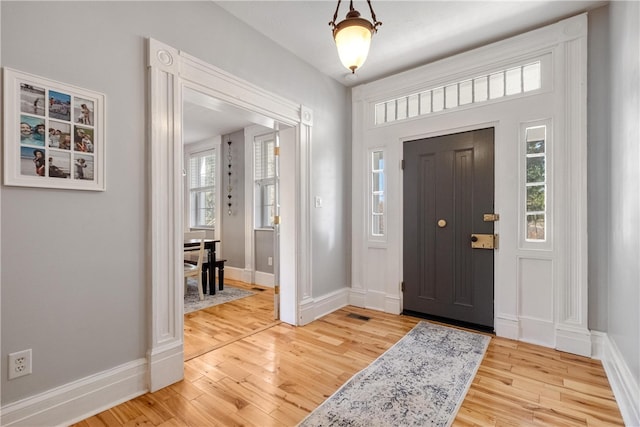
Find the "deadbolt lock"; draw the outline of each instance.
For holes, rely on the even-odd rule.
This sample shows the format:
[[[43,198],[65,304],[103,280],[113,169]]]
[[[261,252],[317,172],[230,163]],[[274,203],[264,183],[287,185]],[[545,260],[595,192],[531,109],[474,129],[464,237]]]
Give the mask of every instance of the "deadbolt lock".
[[[495,222],[499,220],[499,214],[493,213],[489,214],[483,214],[483,221],[486,222]]]
[[[497,235],[493,234],[471,234],[471,247],[481,249],[497,249],[498,245],[497,244]]]

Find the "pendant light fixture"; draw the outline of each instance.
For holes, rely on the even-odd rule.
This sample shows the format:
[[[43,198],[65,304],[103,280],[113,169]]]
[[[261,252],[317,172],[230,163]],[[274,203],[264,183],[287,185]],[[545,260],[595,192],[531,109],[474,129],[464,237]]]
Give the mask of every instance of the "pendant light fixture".
[[[353,8],[353,0],[350,0],[350,8],[344,20],[336,24],[337,15],[342,1],[338,0],[337,6],[333,18],[329,23],[332,28],[334,38],[342,64],[353,73],[365,62],[369,51],[372,35],[377,32],[377,27],[383,24],[377,20],[370,1],[366,0],[370,10],[373,23],[361,17],[360,13]]]

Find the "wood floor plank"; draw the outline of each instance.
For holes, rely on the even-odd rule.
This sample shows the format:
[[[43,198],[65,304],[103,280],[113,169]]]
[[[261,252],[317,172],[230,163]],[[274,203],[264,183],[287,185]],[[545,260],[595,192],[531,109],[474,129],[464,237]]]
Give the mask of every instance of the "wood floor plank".
[[[171,418],[172,414],[163,407],[154,397],[149,394],[144,395],[132,400],[131,403],[151,422],[155,425],[160,425],[166,420]]]
[[[127,423],[123,424],[123,427],[155,427],[155,424],[151,423],[144,415],[142,415],[137,418],[129,421]]]
[[[216,425],[216,420],[207,411],[202,409],[198,406],[194,406],[193,402],[185,399],[181,396],[177,395],[166,400],[164,403],[174,416],[175,417],[187,425],[193,427],[209,426]]]
[[[188,426],[184,423],[174,418],[170,418],[161,424],[158,425],[158,427],[185,427]]]
[[[183,381],[124,403],[78,423],[74,427],[95,427],[132,425],[168,427],[199,426],[294,426],[355,374],[367,366],[399,340],[421,320],[414,317],[388,314],[349,305],[300,328],[273,321],[273,289],[266,289],[246,298],[185,315],[185,368]],[[453,426],[622,426],[623,422],[603,368],[599,361],[509,339],[492,337],[486,354],[454,421]],[[237,287],[253,290],[253,285],[229,280]],[[356,314],[370,319],[355,318]]]

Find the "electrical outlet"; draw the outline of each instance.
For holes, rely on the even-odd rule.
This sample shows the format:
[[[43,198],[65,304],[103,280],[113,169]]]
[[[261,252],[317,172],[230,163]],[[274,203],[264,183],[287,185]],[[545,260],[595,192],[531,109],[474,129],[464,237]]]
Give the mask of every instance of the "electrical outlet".
[[[268,262],[268,266],[272,266],[273,264],[273,257],[269,256],[267,262]]]
[[[9,380],[33,373],[32,372],[32,349],[25,350],[9,354],[8,357],[8,378]]]

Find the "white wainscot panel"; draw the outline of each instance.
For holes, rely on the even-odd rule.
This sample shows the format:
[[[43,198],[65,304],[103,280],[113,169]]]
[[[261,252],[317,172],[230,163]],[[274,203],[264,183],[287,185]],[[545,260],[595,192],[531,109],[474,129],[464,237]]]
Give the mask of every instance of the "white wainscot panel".
[[[518,261],[519,303],[520,332],[521,340],[550,347],[555,346],[553,315],[553,265],[552,260],[520,257]]]
[[[386,248],[382,248],[368,247],[366,254],[366,262],[367,267],[364,275],[365,277],[366,300],[365,307],[384,311],[385,307],[386,287],[386,281],[387,273],[386,269],[388,252]]]

